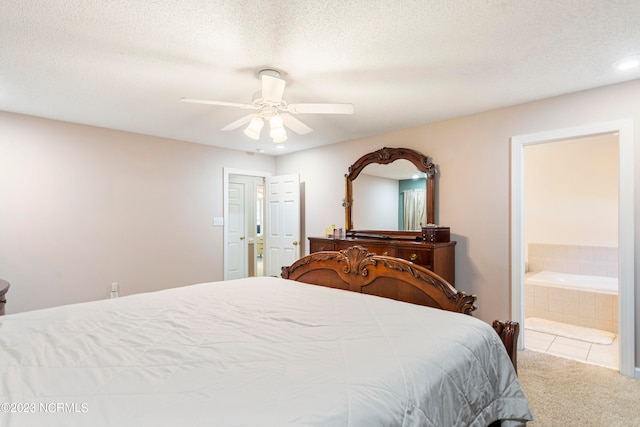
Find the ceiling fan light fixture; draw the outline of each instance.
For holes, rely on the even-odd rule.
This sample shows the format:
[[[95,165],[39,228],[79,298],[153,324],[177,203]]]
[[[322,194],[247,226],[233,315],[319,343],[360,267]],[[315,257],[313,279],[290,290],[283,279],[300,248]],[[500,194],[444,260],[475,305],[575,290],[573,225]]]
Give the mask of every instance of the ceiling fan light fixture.
[[[273,140],[274,143],[279,143],[283,142],[287,140],[287,136],[286,132],[284,128],[282,117],[278,115],[274,115],[269,119],[271,131],[270,129],[270,136]]]
[[[250,123],[244,131],[245,135],[255,140],[259,140],[261,131],[264,125],[263,119],[260,117],[253,117],[250,122]]]

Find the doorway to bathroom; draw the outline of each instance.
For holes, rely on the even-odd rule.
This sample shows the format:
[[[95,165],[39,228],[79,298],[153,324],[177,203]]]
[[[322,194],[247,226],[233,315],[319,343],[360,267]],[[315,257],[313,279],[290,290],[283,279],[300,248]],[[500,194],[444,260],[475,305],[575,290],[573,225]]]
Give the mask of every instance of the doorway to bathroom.
[[[596,364],[618,368],[623,375],[634,376],[635,362],[633,243],[633,135],[630,120],[607,123],[513,137],[512,143],[512,317],[523,324],[519,347],[545,351],[561,356]],[[576,288],[576,280],[587,277],[617,280],[617,284],[600,286],[588,290]]]
[[[524,257],[525,261],[524,326],[522,331],[527,349],[619,370],[618,288],[617,284],[618,268],[618,135],[609,133],[526,146],[524,150]]]

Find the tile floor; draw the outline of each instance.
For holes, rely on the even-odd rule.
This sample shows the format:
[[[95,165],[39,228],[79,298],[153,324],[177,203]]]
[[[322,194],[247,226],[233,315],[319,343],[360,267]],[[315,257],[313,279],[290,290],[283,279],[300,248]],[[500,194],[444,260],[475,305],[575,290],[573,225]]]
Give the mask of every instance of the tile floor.
[[[525,328],[524,336],[525,348],[529,350],[551,354],[556,356],[579,361],[612,369],[619,370],[619,342],[617,336],[612,344],[606,345],[594,344],[587,342],[527,329]]]

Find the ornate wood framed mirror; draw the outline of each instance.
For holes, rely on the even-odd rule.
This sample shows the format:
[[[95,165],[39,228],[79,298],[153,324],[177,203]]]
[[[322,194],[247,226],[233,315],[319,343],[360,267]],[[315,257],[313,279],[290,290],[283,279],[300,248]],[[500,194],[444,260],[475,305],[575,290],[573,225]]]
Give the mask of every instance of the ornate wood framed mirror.
[[[347,234],[353,234],[355,225],[359,232],[368,231],[393,230],[398,233],[406,231],[419,231],[421,226],[435,223],[435,166],[427,156],[415,150],[406,148],[391,148],[385,147],[361,157],[351,166],[345,176],[346,182],[345,209]],[[414,212],[407,200],[400,201],[400,193],[410,194],[399,189],[399,182],[413,180],[419,183],[420,198],[413,201],[419,212]],[[396,227],[389,225],[380,227],[376,221],[380,216],[382,208],[389,208],[397,211]],[[396,192],[396,196],[390,196],[394,201],[385,201],[385,195],[387,191]],[[354,181],[361,176],[357,184],[357,195],[354,199]],[[413,225],[407,225],[407,215],[412,215],[417,218],[409,221]],[[370,219],[372,225],[366,224],[366,216]],[[367,204],[367,199],[372,200],[371,204]],[[359,215],[354,214],[354,205],[356,211]],[[386,190],[394,186],[396,189]],[[398,167],[404,163],[405,167]],[[355,224],[353,218],[357,216]],[[391,224],[393,219],[386,223]],[[361,174],[366,167],[365,173]]]

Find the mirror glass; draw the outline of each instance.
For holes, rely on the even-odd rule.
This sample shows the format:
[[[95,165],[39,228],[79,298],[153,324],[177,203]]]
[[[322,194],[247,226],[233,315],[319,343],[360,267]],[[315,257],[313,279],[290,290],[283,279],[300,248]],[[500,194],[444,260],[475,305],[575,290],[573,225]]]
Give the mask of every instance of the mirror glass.
[[[372,230],[421,231],[421,227],[427,224],[426,181],[426,174],[417,170],[416,166],[407,160],[400,159],[386,165],[373,163],[366,166],[352,184],[354,209],[352,215],[353,224],[355,229]]]

